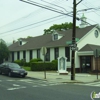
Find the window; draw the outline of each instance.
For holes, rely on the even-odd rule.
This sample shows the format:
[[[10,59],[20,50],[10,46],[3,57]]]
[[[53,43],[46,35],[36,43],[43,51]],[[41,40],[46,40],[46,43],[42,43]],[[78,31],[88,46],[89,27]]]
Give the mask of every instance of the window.
[[[17,58],[19,61],[20,57],[20,52],[18,50],[17,54]]]
[[[32,50],[29,51],[30,55],[29,53],[30,57],[29,55],[31,61],[32,57]]]
[[[57,40],[58,38],[58,34],[54,34],[54,40]]]
[[[20,40],[19,44],[20,42],[20,45],[22,45],[22,41]]]
[[[47,52],[45,58],[46,61],[50,61],[50,48],[47,48]]]
[[[25,60],[26,56],[26,51],[23,51],[23,57]]]
[[[14,62],[14,52],[12,52],[12,62]]]
[[[40,49],[37,49],[37,58],[40,58]]]
[[[56,60],[59,56],[59,48],[54,48],[54,57]]]
[[[70,47],[65,47],[65,57],[67,57],[67,61],[70,61]]]

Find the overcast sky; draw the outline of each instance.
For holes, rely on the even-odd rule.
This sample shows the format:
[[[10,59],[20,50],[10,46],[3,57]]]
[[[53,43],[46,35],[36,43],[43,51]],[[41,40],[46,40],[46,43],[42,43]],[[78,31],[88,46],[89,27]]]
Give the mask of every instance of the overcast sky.
[[[19,0],[0,0],[0,38],[1,38],[7,42],[11,42],[14,40],[16,40],[21,37],[24,38],[25,38],[28,36],[36,36],[43,35],[43,30],[46,29],[47,29],[54,24],[59,24],[67,22],[72,22],[72,16],[69,16],[61,14],[61,13],[66,13],[66,14],[73,11],[73,0],[25,0],[23,1],[27,1],[31,3],[36,2],[35,4],[39,3],[39,5],[42,4],[51,9],[57,12],[55,12],[38,7],[37,6],[26,3]],[[91,24],[91,25],[96,24],[100,24],[100,0],[83,0],[82,2],[77,5],[77,11],[84,9],[88,9],[87,11],[82,11],[77,13],[77,17],[79,17],[80,18],[84,12],[85,17],[87,17],[87,22]],[[82,22],[79,21],[76,21],[77,26],[78,25]],[[76,0],[78,4],[78,2],[81,0]],[[89,10],[89,8],[93,8],[91,9]],[[56,13],[58,12],[62,12],[60,13]],[[59,16],[61,17],[56,17]],[[70,14],[72,14],[71,12]],[[61,15],[63,16],[60,16]]]

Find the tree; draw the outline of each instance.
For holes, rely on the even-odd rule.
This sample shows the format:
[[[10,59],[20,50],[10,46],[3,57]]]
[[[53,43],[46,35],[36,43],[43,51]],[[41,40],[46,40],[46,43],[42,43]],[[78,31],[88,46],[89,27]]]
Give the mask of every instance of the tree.
[[[5,58],[6,60],[9,56],[9,51],[7,45],[3,42],[1,40],[0,45],[0,63],[2,63]]]
[[[68,22],[60,24],[55,24],[52,26],[48,28],[50,29],[44,29],[44,36],[46,34],[50,34],[54,32],[55,30],[59,30],[58,31],[71,29],[73,28],[73,23],[69,22],[71,23],[66,23]],[[76,27],[78,27],[77,25]]]

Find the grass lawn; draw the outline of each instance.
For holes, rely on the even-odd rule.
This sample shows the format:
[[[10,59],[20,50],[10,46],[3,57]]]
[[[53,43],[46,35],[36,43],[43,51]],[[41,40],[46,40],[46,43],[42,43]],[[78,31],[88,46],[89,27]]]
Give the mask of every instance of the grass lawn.
[[[31,71],[31,68],[26,66],[23,66],[23,68],[27,71]]]

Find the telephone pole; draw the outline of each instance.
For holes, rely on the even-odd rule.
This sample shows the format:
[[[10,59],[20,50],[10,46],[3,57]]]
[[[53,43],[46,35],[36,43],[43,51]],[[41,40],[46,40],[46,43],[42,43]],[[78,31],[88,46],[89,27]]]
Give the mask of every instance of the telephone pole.
[[[73,0],[73,23],[72,36],[72,44],[75,45],[76,43],[75,39],[76,37],[76,0]],[[72,50],[71,63],[71,80],[75,80],[75,50]]]
[[[80,0],[77,4],[76,1],[77,0],[73,0],[73,23],[72,36],[72,46],[73,50],[72,48],[71,62],[71,80],[75,80],[75,51],[77,50],[76,37],[76,6],[84,0]]]

